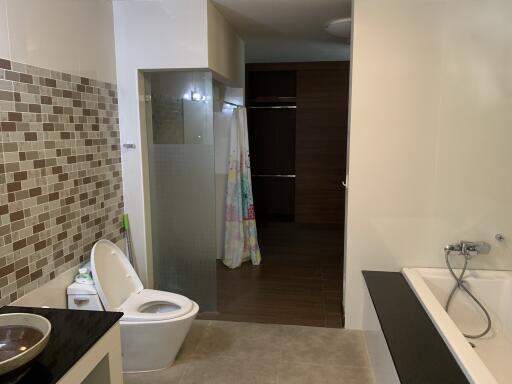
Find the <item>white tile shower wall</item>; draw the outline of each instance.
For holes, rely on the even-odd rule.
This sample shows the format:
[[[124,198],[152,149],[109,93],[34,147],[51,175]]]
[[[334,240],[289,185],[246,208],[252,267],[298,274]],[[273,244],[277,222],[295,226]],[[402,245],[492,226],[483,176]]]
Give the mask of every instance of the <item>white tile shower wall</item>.
[[[55,0],[0,0],[0,57],[7,59],[53,70],[96,79],[112,83],[116,83],[113,13],[111,0],[75,0],[71,1]]]
[[[512,61],[512,3],[507,0],[480,1],[470,0],[464,2],[392,0],[384,2],[373,0],[358,0],[354,2],[353,49],[348,202],[347,225],[345,307],[347,328],[363,328],[364,286],[361,269],[399,270],[404,266],[444,266],[442,247],[448,242],[463,239],[488,241],[493,247],[491,255],[473,258],[474,267],[512,269],[512,179],[508,174],[512,166],[512,132],[510,125],[512,118]],[[502,244],[493,238],[496,232],[504,233],[506,239]]]

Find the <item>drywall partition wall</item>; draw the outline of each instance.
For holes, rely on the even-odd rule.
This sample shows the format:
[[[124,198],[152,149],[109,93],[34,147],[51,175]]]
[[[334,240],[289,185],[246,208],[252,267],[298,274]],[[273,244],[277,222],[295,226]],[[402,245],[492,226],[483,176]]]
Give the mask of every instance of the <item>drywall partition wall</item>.
[[[141,135],[145,135],[145,124],[140,114],[140,105],[143,92],[139,92],[138,71],[143,70],[189,69],[210,68],[208,28],[208,0],[155,0],[151,1],[141,0],[113,0],[114,12],[118,88],[119,92],[121,137],[122,142],[135,144],[135,149],[122,151],[123,160],[125,201],[125,211],[129,213],[137,265],[142,279],[148,286],[152,286],[152,264],[149,218],[145,216],[149,209],[149,191],[144,189],[144,185],[148,185],[143,169],[144,159],[144,143],[141,139]],[[213,70],[226,82],[235,82],[229,78],[238,66],[229,64],[218,55],[212,55]],[[215,15],[215,21],[209,25],[215,31],[221,31],[222,35],[220,39],[212,39],[221,47],[228,27],[221,22],[219,28],[219,15]],[[232,42],[237,41],[230,38],[231,43],[225,43],[232,47]]]
[[[244,87],[245,64],[244,59],[245,55],[244,42],[236,34],[234,30],[221,13],[216,8],[211,1],[208,1],[208,58],[209,68],[218,74],[230,85],[236,87]]]
[[[112,2],[108,0],[75,0],[71,1],[55,0],[0,0],[0,57],[11,60],[57,71],[114,83],[116,82],[114,37]]]
[[[472,262],[473,267],[507,269],[512,268],[512,179],[506,176],[512,167],[511,141],[512,58],[512,2],[504,0],[484,2],[473,0],[459,2],[449,1],[391,0],[384,3],[374,0],[355,0],[354,7],[348,206],[347,221],[345,310],[347,328],[363,328],[363,309],[366,300],[361,270],[366,269],[399,271],[403,266],[444,266],[443,245],[463,239],[488,241],[493,247],[490,255],[475,257]],[[502,233],[506,240],[500,243],[494,239],[495,233]]]
[[[124,175],[123,184],[125,195],[125,211],[129,214],[135,255],[140,277],[147,286],[152,287],[151,258],[146,259],[150,233],[146,224],[145,207],[148,203],[149,191],[144,191],[143,168],[143,155],[141,143],[141,123],[139,100],[138,71],[156,69],[208,68],[207,16],[207,0],[194,0],[190,1],[174,0],[147,1],[143,0],[126,1],[114,0],[114,13],[120,122],[122,142],[135,144],[135,149],[122,151],[122,160]]]

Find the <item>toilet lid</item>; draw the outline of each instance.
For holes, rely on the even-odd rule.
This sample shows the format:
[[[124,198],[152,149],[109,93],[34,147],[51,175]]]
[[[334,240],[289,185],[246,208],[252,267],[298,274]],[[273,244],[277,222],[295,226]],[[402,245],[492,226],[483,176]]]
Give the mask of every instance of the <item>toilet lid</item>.
[[[131,294],[139,292],[143,289],[143,285],[129,261],[122,251],[113,243],[107,240],[100,240],[94,245],[91,255],[91,270],[96,288],[101,301],[106,310],[117,310],[126,300]]]

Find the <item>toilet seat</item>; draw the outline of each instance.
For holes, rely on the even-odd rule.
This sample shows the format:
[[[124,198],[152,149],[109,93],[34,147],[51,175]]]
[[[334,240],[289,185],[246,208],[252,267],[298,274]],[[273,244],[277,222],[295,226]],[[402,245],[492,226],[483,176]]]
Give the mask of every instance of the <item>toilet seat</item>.
[[[121,320],[125,322],[148,322],[175,319],[185,316],[193,310],[194,304],[187,297],[169,292],[149,289],[144,289],[143,285],[134,269],[120,248],[108,240],[100,240],[93,247],[91,254],[91,270],[98,294],[102,303],[106,310],[121,311],[124,315]]]
[[[137,293],[132,293],[124,303],[117,309],[125,314],[121,320],[128,322],[155,321],[160,321],[178,318],[188,314],[193,308],[193,304],[191,300],[181,295],[168,292],[148,289],[144,289]]]

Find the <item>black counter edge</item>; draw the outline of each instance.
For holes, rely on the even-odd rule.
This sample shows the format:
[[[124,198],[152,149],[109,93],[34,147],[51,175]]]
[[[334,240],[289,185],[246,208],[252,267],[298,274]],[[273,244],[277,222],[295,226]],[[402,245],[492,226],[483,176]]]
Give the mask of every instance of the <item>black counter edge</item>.
[[[388,348],[397,373],[402,384],[470,384],[461,368],[418,299],[401,272],[369,271],[364,269],[362,273]],[[413,327],[417,328],[412,331],[414,338],[407,337]],[[395,302],[390,307],[388,300]],[[421,353],[417,352],[421,349]]]

